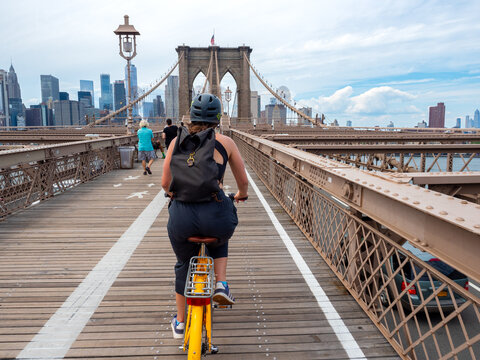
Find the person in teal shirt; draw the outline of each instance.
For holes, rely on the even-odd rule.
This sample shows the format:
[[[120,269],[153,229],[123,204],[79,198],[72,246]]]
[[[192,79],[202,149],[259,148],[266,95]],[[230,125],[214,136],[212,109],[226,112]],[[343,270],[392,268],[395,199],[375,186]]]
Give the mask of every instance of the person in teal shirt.
[[[152,140],[154,136],[152,130],[148,128],[149,123],[145,120],[141,120],[139,124],[140,128],[137,132],[138,140],[138,159],[142,161],[142,164],[144,171],[143,175],[152,174],[151,170],[150,168],[156,156],[155,152],[153,147]]]

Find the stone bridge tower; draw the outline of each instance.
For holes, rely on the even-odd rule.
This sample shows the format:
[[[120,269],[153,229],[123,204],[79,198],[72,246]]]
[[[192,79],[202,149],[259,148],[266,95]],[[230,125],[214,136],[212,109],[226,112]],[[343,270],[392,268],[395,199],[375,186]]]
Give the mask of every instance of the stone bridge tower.
[[[211,55],[213,55],[212,67],[209,78],[210,88],[208,91],[218,96],[220,89],[217,89],[216,81],[217,77],[215,62],[215,52],[217,57],[220,83],[226,73],[229,72],[236,82],[237,88],[238,120],[238,124],[250,121],[251,114],[250,71],[249,66],[243,55],[250,59],[251,48],[247,46],[243,46],[236,48],[224,48],[216,46],[204,47],[198,47],[180,46],[176,48],[179,58],[184,54],[179,64],[179,117],[189,114],[190,105],[192,100],[192,95],[193,83],[197,75],[201,72],[206,75],[207,74]]]

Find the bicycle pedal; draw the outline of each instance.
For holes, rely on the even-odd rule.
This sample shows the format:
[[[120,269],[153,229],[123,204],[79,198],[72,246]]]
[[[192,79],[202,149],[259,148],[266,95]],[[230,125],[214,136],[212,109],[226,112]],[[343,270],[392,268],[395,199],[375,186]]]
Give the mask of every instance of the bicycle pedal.
[[[213,308],[216,309],[232,309],[232,305],[230,304],[213,304]]]
[[[217,354],[219,350],[218,347],[212,344],[211,347],[211,354]]]

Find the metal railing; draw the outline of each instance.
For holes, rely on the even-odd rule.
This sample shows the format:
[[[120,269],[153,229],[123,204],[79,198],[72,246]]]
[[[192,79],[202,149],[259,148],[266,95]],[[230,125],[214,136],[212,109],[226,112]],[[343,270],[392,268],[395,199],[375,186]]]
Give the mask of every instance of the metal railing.
[[[33,147],[28,149],[5,150],[0,152],[0,219],[19,210],[26,208],[37,202],[46,200],[73,187],[91,180],[107,172],[119,168],[120,159],[117,147],[121,145],[132,145],[136,143],[137,139],[136,135],[97,140],[70,142],[72,143]]]
[[[466,266],[459,270],[462,254],[456,260],[443,254],[446,244],[435,244],[429,236],[418,233],[417,237],[411,236],[411,229],[398,229],[390,221],[388,215],[369,216],[375,212],[365,202],[373,202],[375,198],[367,196],[369,189],[391,192],[383,186],[365,181],[368,176],[356,179],[357,183],[349,182],[347,165],[319,159],[317,167],[313,162],[308,164],[305,158],[295,157],[295,150],[270,143],[237,131],[232,131],[232,136],[246,161],[291,217],[332,270],[403,359],[475,359],[480,356],[480,299],[468,291],[468,280],[478,279],[478,266]],[[465,246],[467,251],[473,251],[478,259],[479,232],[473,230],[473,242],[469,245],[458,242],[449,246]],[[420,251],[427,248],[436,253],[439,261],[431,256],[431,261],[424,261],[418,257],[429,253]],[[420,224],[425,232],[430,232],[429,219],[422,218]],[[391,200],[402,195],[392,184],[394,193]],[[393,213],[398,210],[390,200],[386,199]],[[457,232],[469,237],[459,227]],[[383,207],[379,206],[376,212],[383,212]],[[397,212],[397,217],[402,218],[403,212]],[[415,205],[409,211],[415,214]],[[355,168],[355,174],[362,171]],[[342,187],[339,179],[344,179]]]

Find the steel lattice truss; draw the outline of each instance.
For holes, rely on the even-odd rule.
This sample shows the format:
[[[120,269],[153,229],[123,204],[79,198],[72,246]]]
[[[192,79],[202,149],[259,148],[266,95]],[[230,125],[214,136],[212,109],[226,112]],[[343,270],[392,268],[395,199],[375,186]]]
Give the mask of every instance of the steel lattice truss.
[[[401,356],[406,359],[448,359],[453,358],[476,359],[480,353],[480,299],[428,264],[401,247],[408,239],[400,235],[397,229],[387,227],[331,196],[332,189],[328,192],[304,178],[302,172],[323,185],[333,181],[320,171],[303,169],[301,162],[295,161],[289,163],[275,148],[271,148],[265,143],[249,143],[247,136],[240,136],[234,132],[233,137],[245,160],[288,213],[367,314]],[[355,189],[347,186],[341,198],[353,204],[356,200]],[[446,312],[441,303],[450,299],[454,305],[452,309]],[[419,299],[414,303],[410,294],[414,289]],[[423,297],[424,287],[429,289],[429,296]],[[376,186],[365,181],[365,187]],[[457,330],[455,336],[451,333],[454,326]],[[400,281],[404,284],[401,289],[397,286]]]

